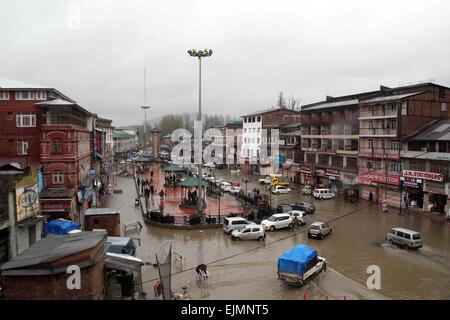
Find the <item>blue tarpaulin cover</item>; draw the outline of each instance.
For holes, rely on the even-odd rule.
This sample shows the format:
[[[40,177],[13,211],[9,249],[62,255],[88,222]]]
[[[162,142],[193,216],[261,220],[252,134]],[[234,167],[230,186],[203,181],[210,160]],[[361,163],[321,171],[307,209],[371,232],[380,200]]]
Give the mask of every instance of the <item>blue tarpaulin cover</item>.
[[[45,234],[52,234],[65,235],[69,232],[76,229],[80,229],[80,225],[70,221],[61,219],[51,221],[45,225]]]
[[[303,275],[308,264],[317,257],[317,251],[307,245],[303,244],[299,244],[290,250],[284,253],[279,257],[278,262],[278,271],[280,272],[293,273]]]

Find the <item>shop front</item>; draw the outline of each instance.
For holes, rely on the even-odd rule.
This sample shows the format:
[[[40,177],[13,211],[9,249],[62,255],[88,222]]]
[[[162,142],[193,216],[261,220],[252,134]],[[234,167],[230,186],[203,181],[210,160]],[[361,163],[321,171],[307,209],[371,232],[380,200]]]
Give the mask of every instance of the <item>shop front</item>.
[[[300,165],[299,168],[300,183],[306,185],[314,185],[316,184],[316,180],[314,177],[314,171],[313,167],[304,165]]]
[[[417,192],[410,194],[410,198],[414,201],[417,201],[418,208],[422,209],[427,212],[433,212],[442,214],[446,212],[448,200],[448,183],[444,183],[444,175],[439,173],[426,172],[409,170],[404,170],[402,179],[406,181],[419,182],[421,187]],[[419,206],[421,202],[422,206]]]
[[[358,181],[362,187],[361,198],[367,200],[376,202],[381,204],[383,201],[387,201],[388,205],[393,207],[400,208],[401,198],[399,187],[400,187],[400,176],[385,175],[378,173],[362,173],[358,175]]]
[[[40,200],[40,204],[41,212],[45,215],[49,216],[50,220],[59,219],[59,218],[68,219],[78,223],[77,219],[79,219],[76,208],[76,189],[56,188],[46,188],[39,194]]]
[[[355,198],[359,198],[360,191],[360,187],[358,183],[357,176],[355,173],[351,173],[343,172],[341,170],[339,179],[341,181],[344,194],[350,194],[354,196]]]
[[[343,185],[341,181],[340,180],[340,172],[339,170],[331,169],[327,168],[326,170],[325,168],[325,175],[328,177],[330,188],[334,193],[341,193],[343,189]]]
[[[319,187],[320,188],[330,188],[330,180],[329,176],[326,175],[326,169],[317,169],[315,170],[316,178],[316,183]]]
[[[400,185],[402,192],[402,199],[403,207],[415,209],[424,209],[424,200],[423,183],[422,179],[407,177],[400,177]]]

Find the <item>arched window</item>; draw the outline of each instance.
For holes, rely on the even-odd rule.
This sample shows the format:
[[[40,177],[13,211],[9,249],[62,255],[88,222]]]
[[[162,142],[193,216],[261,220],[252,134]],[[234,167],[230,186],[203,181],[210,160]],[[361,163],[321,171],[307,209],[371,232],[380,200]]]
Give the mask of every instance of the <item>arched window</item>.
[[[63,144],[61,139],[53,139],[51,142],[51,153],[54,154],[62,154],[63,152]]]

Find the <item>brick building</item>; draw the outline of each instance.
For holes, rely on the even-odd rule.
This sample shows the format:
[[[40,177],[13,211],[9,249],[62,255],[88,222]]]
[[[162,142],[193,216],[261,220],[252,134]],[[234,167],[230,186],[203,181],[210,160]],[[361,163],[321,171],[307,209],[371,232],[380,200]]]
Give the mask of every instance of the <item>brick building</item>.
[[[46,238],[41,240],[10,261],[2,265],[1,269],[5,287],[4,297],[8,300],[19,300],[23,299],[34,300],[42,299],[49,300],[65,300],[69,299],[86,300],[91,300],[105,299],[105,282],[104,269],[107,246],[105,242],[107,238],[106,234],[101,232],[82,232],[76,234]],[[73,265],[80,267],[80,289],[69,289],[67,283],[73,271],[68,272],[68,267]]]
[[[360,133],[359,144],[358,179],[362,187],[362,197],[380,202],[388,198],[389,205],[399,208],[401,203],[400,188],[400,178],[402,174],[402,167],[400,152],[402,140],[416,130],[433,120],[450,118],[450,111],[447,105],[450,101],[450,88],[430,83],[425,83],[416,85],[393,88],[381,86],[379,91],[372,96],[359,99],[360,112],[359,117]]]
[[[103,194],[105,189],[109,183],[113,165],[112,166],[113,158],[113,133],[112,120],[96,117],[95,120],[95,130],[93,130],[93,136],[92,141],[95,141],[93,148],[95,150],[92,167],[96,169],[96,175],[95,184],[96,190],[100,195]]]
[[[400,178],[400,186],[402,193],[402,206],[407,208],[422,210],[426,212],[433,212],[442,214],[450,212],[450,201],[449,203],[450,189],[450,119],[444,120],[435,120],[403,139],[400,153],[402,162],[402,174]]]
[[[37,103],[36,107],[42,111],[43,121],[41,127],[41,160],[45,189],[40,193],[41,203],[41,211],[55,218],[70,218],[76,222],[80,222],[80,212],[95,203],[94,188],[95,170],[91,173],[91,160],[93,156],[91,141],[92,136],[94,115],[74,102],[58,99]]]

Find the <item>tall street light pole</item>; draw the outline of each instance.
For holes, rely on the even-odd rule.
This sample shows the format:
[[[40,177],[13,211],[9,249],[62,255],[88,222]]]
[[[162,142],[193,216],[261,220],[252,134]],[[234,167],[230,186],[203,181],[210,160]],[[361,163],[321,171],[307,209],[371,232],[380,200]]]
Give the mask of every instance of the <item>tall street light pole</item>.
[[[190,49],[187,53],[192,57],[198,58],[199,64],[199,100],[198,117],[198,121],[202,121],[201,97],[201,59],[206,57],[210,57],[213,52],[211,49],[206,49],[202,50]],[[201,214],[203,210],[202,187],[202,160],[198,165],[198,190],[197,209],[199,214]]]
[[[141,107],[144,111],[145,115],[144,126],[144,150],[146,154],[148,153],[147,146],[147,110],[151,107],[149,106],[141,106]]]

